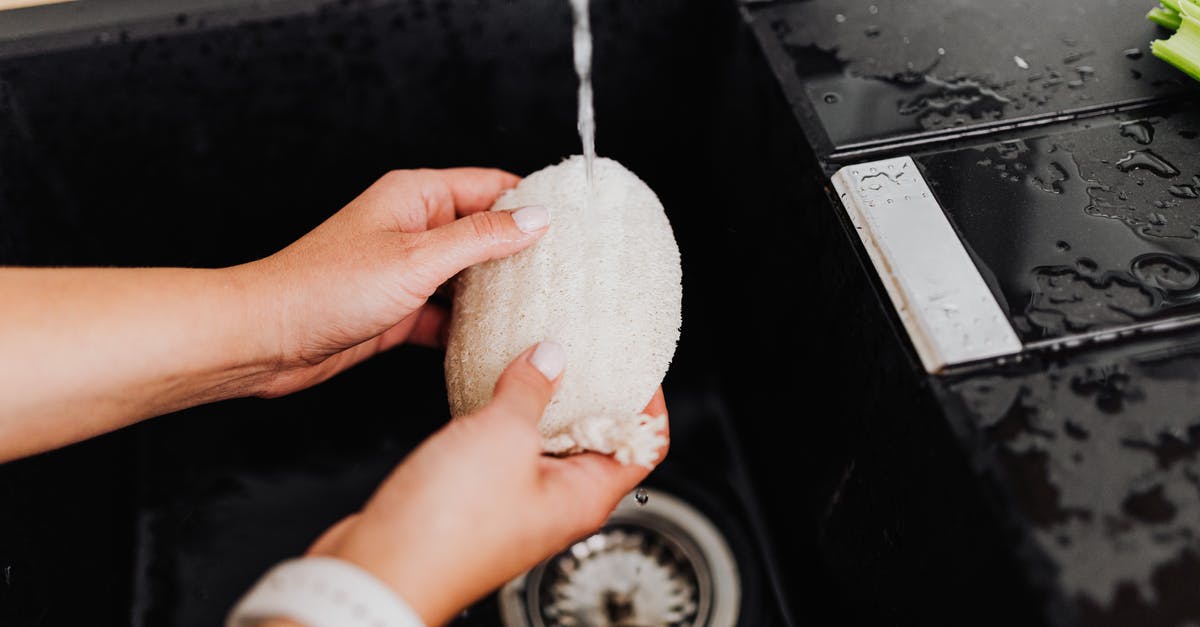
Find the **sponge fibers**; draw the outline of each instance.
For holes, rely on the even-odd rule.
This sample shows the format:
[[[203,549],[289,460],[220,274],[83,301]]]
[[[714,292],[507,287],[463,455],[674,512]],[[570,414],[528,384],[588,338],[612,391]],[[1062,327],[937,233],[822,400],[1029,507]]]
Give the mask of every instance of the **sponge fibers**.
[[[490,400],[495,382],[506,365],[528,347],[547,338],[560,343],[567,353],[567,365],[561,384],[538,424],[546,453],[567,454],[588,450],[614,455],[621,463],[653,464],[664,439],[658,433],[666,418],[640,414],[666,373],[679,337],[682,296],[680,254],[661,202],[645,183],[618,162],[600,157],[594,164],[594,187],[589,200],[584,158],[576,155],[530,175],[496,201],[493,212],[540,204],[551,212],[550,230],[534,245],[513,256],[472,266],[460,275],[456,289],[445,364],[450,410],[455,417],[478,410]]]

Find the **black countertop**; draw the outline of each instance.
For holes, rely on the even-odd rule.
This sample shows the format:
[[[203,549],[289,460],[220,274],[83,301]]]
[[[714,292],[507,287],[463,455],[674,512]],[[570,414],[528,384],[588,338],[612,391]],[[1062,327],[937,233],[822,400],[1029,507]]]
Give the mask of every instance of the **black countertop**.
[[[1194,324],[1200,277],[1200,161],[1198,85],[1148,53],[1150,40],[1168,35],[1144,20],[1145,2],[836,1],[746,3],[743,12],[760,41],[814,155],[829,176],[842,166],[886,156],[911,155],[1027,348],[1017,358],[995,359],[954,375],[913,375],[928,389],[1003,531],[957,545],[961,551],[979,551],[981,538],[1002,543],[1015,558],[1036,610],[1021,622],[1093,625],[1186,625],[1200,617],[1200,466],[1200,343]],[[835,562],[856,560],[855,552],[828,541],[823,551]],[[851,227],[845,230],[868,276],[875,273]],[[910,356],[913,350],[902,327],[893,320],[894,338]],[[920,539],[926,549],[955,537]],[[903,498],[904,489],[892,485],[878,490]],[[877,289],[880,304],[895,315],[885,293]],[[844,214],[831,192],[829,210]],[[1132,327],[1151,331],[1103,333]]]

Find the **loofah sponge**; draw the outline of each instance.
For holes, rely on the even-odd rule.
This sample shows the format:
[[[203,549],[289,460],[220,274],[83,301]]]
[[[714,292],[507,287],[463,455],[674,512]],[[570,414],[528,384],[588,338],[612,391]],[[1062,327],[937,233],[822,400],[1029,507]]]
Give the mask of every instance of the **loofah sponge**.
[[[670,225],[655,193],[633,173],[613,160],[602,158],[594,162],[594,191],[589,203],[583,157],[574,156],[530,175],[496,201],[492,211],[542,204],[552,212],[550,229],[537,244],[511,257],[479,264],[464,271],[457,283],[445,363],[451,413],[457,417],[477,410],[490,400],[496,379],[509,362],[528,347],[546,338],[559,342],[567,352],[567,367],[559,388],[539,423],[545,452],[567,454],[587,450],[610,454],[623,463],[653,464],[664,439],[658,433],[667,418],[640,414],[666,373],[679,337],[682,299],[680,255]]]

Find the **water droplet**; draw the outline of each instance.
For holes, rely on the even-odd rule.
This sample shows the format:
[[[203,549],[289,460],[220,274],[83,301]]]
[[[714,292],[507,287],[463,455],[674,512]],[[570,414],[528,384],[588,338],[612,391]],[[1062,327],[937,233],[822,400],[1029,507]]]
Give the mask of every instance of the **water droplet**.
[[[1086,440],[1089,436],[1088,431],[1081,426],[1069,420],[1064,422],[1064,429],[1067,434],[1073,438],[1079,440]]]
[[[1166,523],[1174,519],[1177,513],[1177,507],[1165,494],[1162,485],[1157,485],[1150,489],[1138,492],[1131,492],[1122,502],[1122,511],[1131,517],[1143,522],[1155,524]]]
[[[1193,289],[1200,281],[1200,274],[1186,261],[1182,258],[1164,253],[1151,253],[1139,257],[1131,263],[1131,273],[1145,284],[1170,291],[1184,291]]]
[[[871,25],[864,29],[864,33],[867,37],[872,38],[878,37],[881,33],[880,27],[876,25]]]
[[[878,14],[878,7],[875,5],[871,5],[869,8],[869,13],[873,15]]]
[[[1062,165],[1055,161],[1050,163],[1047,169],[1048,176],[1043,177],[1039,176],[1032,179],[1033,183],[1039,187],[1042,191],[1053,194],[1063,194],[1065,190],[1063,183],[1070,179],[1068,172]]]
[[[1073,89],[1078,89],[1084,87],[1084,82],[1081,80],[1072,80],[1067,83],[1068,88]]]
[[[1149,222],[1153,225],[1158,226],[1162,226],[1166,224],[1167,220],[1165,216],[1161,213],[1157,212],[1152,212],[1149,217]]]
[[[1071,245],[1067,242],[1062,240],[1058,240],[1055,245],[1058,250],[1064,252],[1071,250]]]
[[[649,499],[649,495],[646,489],[639,487],[635,492],[634,497],[638,504],[643,506],[646,505]]]
[[[838,23],[844,23],[846,20],[846,16],[842,14],[836,14],[835,17],[835,21]]]
[[[1149,122],[1141,121],[1123,123],[1120,127],[1120,135],[1131,138],[1137,143],[1143,145],[1148,145],[1153,141],[1154,133],[1154,128]]]
[[[1075,67],[1075,71],[1083,78],[1087,76],[1091,75],[1095,73],[1095,69],[1091,66],[1084,65],[1080,65]]]
[[[1018,56],[1014,56],[1013,59],[1017,66],[1022,69],[1029,69],[1029,65],[1022,57]]]
[[[823,95],[823,101],[828,104],[834,104],[840,102],[840,97],[837,93],[833,92],[828,92]]]
[[[1128,58],[1133,60],[1140,59],[1143,55],[1142,51],[1138,48],[1130,48],[1123,51],[1124,56]]]
[[[1160,177],[1167,178],[1177,176],[1180,172],[1171,164],[1150,150],[1145,149],[1136,151],[1129,151],[1126,156],[1116,162],[1115,166],[1123,172],[1129,172],[1135,169],[1144,169]]]
[[[944,48],[940,47],[937,50],[938,55],[944,55],[946,54],[946,50]]]
[[[1173,185],[1168,188],[1169,193],[1178,198],[1191,199],[1200,198],[1200,192],[1198,192],[1196,186],[1186,184],[1184,185]]]

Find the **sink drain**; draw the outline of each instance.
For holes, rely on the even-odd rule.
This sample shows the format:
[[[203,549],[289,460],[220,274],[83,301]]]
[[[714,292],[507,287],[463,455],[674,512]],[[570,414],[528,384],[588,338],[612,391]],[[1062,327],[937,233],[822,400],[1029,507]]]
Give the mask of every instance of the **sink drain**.
[[[501,614],[506,627],[734,627],[740,604],[740,586],[736,564],[727,543],[713,524],[696,509],[669,494],[647,489],[648,502],[639,506],[631,497],[621,504],[601,529],[505,585],[500,594]]]

